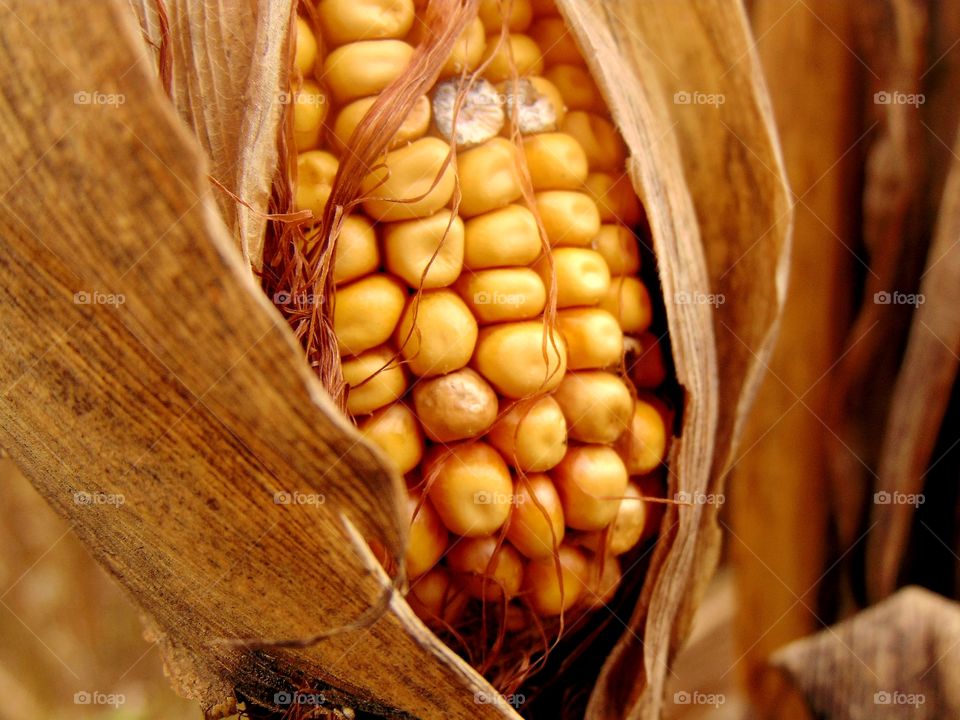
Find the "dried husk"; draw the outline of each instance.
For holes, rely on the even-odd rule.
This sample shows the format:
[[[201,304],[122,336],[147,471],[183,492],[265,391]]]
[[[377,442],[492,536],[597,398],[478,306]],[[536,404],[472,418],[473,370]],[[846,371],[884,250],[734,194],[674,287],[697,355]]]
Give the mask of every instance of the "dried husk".
[[[3,176],[20,187],[1,207],[4,349],[0,365],[7,401],[0,411],[0,440],[43,494],[145,610],[179,691],[200,701],[209,712],[236,690],[268,706],[278,690],[312,683],[354,707],[382,714],[453,718],[517,717],[506,704],[476,704],[474,693],[494,690],[419,623],[359,537],[379,538],[395,556],[403,552],[402,481],[334,408],[282,320],[255,282],[257,213],[230,205],[208,181],[206,163],[228,169],[232,151],[242,158],[241,168],[213,177],[257,210],[265,207],[275,160],[262,140],[279,110],[268,100],[286,87],[272,63],[282,52],[291,5],[264,10],[229,25],[232,75],[222,65],[227,42],[209,32],[213,5],[188,1],[169,8],[174,108],[157,80],[137,19],[121,0],[98,5],[42,6],[18,0],[3,11],[22,20],[3,23],[0,60],[20,73],[6,79],[2,121],[15,151],[0,160]],[[670,456],[670,493],[717,493],[780,309],[783,249],[789,228],[776,149],[742,11],[732,2],[561,4],[633,154],[628,169],[648,213],[664,297],[724,290],[732,306],[721,315],[705,304],[665,303],[676,376],[685,393],[681,427]],[[716,504],[671,507],[629,626],[601,672],[586,715],[592,718],[656,717],[661,710],[663,681],[717,554]],[[740,137],[714,130],[709,147],[682,141],[708,129],[703,117],[669,106],[673,89],[706,78],[729,84],[730,97],[720,116]],[[644,50],[658,46],[666,58],[677,48],[710,47],[700,58],[687,53],[668,79]],[[721,246],[748,249],[760,242],[745,271],[728,274],[717,260]],[[77,91],[122,92],[127,102],[114,108],[69,104]],[[121,509],[77,505],[75,491],[119,493],[127,499]],[[321,493],[327,502],[309,507],[276,505],[276,491]],[[72,303],[73,293],[94,290],[124,295],[121,307]],[[711,176],[722,171],[739,180],[719,187]],[[256,638],[260,648],[223,641]],[[730,154],[742,142],[755,152]],[[140,13],[151,33],[150,10]],[[757,240],[757,226],[773,227]]]
[[[785,705],[778,689],[783,679],[770,675],[765,659],[780,646],[821,627],[816,591],[827,567],[830,514],[824,498],[829,494],[826,419],[837,400],[830,387],[829,372],[843,350],[853,302],[848,295],[856,261],[847,239],[855,233],[857,198],[857,163],[863,149],[856,143],[862,129],[851,122],[851,106],[859,95],[856,79],[860,64],[850,51],[856,7],[848,3],[814,0],[798,6],[788,0],[757,0],[753,5],[754,32],[759,39],[758,52],[768,72],[768,83],[796,211],[790,263],[790,278],[777,347],[768,361],[769,373],[763,382],[730,478],[728,518],[730,564],[735,568],[738,597],[735,633],[738,649],[735,670],[749,690],[762,718]]]

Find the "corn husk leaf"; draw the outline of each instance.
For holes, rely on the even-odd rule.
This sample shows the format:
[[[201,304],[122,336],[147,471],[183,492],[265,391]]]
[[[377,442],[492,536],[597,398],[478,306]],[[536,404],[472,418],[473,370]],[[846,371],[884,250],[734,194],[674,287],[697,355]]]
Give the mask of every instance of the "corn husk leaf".
[[[593,15],[579,4],[562,4],[587,52],[634,158],[630,173],[650,217],[678,380],[687,392],[682,436],[672,452],[669,494],[723,495],[723,479],[772,345],[785,291],[787,251],[792,217],[769,108],[742,8],[737,2],[648,2],[595,6]],[[590,717],[659,717],[663,707],[662,690],[671,660],[681,643],[719,552],[718,502],[672,508],[664,520],[664,535],[654,555],[641,599],[626,632],[602,672],[590,704]],[[715,107],[692,107],[677,100],[679,92],[722,95],[727,101]],[[611,59],[624,59],[637,81],[623,83],[622,66]],[[717,177],[733,178],[720,189]],[[716,342],[716,356],[707,344]]]
[[[225,5],[210,0],[130,0],[151,48],[147,56],[157,70],[164,53],[170,62],[170,98],[181,119],[192,129],[210,163],[209,176],[222,187],[214,194],[218,209],[248,264],[256,271],[262,268],[263,244],[271,181],[277,171],[277,134],[285,95],[277,90],[285,81],[287,65],[287,40],[292,11],[287,3],[260,1]]]

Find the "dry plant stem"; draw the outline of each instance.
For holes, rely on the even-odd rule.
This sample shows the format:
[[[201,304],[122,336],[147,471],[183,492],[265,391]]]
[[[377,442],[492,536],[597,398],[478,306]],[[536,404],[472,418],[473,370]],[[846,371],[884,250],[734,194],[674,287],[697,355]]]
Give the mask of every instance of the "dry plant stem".
[[[787,0],[757,0],[753,20],[761,62],[779,79],[769,87],[794,203],[799,197],[791,254],[791,268],[778,345],[768,363],[769,375],[764,379],[733,470],[729,492],[730,556],[736,572],[739,602],[736,628],[737,656],[744,655],[736,669],[763,713],[777,713],[776,678],[769,677],[765,660],[776,648],[819,627],[818,583],[827,565],[828,512],[821,499],[828,493],[825,420],[833,399],[825,376],[841,351],[850,312],[846,289],[853,278],[855,260],[843,243],[853,234],[858,200],[852,187],[856,182],[857,153],[847,153],[859,134],[850,118],[858,116],[852,100],[860,95],[853,81],[860,65],[843,45],[853,42],[853,9],[847,4],[821,0],[793,8]],[[831,68],[830,73],[809,73],[810,66]]]
[[[955,159],[945,185],[939,219],[920,291],[926,300],[915,312],[906,354],[893,391],[879,465],[878,491],[919,496],[923,491],[925,478],[933,458],[932,453],[956,377],[960,350],[960,316],[955,309],[960,306],[960,247],[956,244],[960,233],[960,160]],[[878,523],[867,541],[867,583],[872,601],[883,599],[895,590],[908,545],[915,506],[908,504],[873,504],[872,520]],[[960,152],[959,139],[954,145],[954,156]]]
[[[873,102],[873,92],[920,93],[921,74],[926,66],[924,39],[927,10],[920,4],[902,0],[887,0],[857,19],[870,71],[862,73],[869,108],[861,131],[870,133],[863,143],[866,148],[862,230],[868,268],[859,261],[855,267],[866,275],[860,311],[854,320],[830,382],[836,402],[826,420],[833,431],[828,439],[832,498],[840,552],[849,549],[865,529],[867,507],[876,476],[883,426],[909,323],[910,307],[875,302],[876,292],[914,292],[920,270],[915,249],[924,245],[919,214],[923,191],[922,126],[918,108],[907,104],[879,105]]]

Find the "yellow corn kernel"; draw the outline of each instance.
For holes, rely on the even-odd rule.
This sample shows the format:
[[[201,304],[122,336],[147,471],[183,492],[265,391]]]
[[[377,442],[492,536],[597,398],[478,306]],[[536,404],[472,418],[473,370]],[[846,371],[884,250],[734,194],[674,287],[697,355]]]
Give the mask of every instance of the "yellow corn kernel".
[[[584,187],[597,203],[601,221],[605,223],[616,222],[632,228],[639,224],[644,216],[644,211],[633,189],[629,176],[625,173],[616,177],[610,173],[602,172],[593,172],[587,177]]]
[[[387,270],[402,279],[412,288],[431,289],[450,285],[461,275],[464,249],[464,226],[462,220],[445,209],[427,218],[386,224],[383,231],[385,265]]]
[[[414,0],[323,0],[318,8],[325,39],[332,45],[341,45],[352,41],[392,38],[401,38],[407,34],[414,21]]]
[[[406,374],[402,366],[395,358],[396,352],[390,346],[382,346],[368,351],[353,358],[343,358],[342,371],[344,381],[348,387],[347,402],[347,411],[354,416],[370,413],[400,398],[407,388]]]
[[[530,264],[540,255],[542,244],[535,216],[526,208],[519,205],[513,204],[469,219],[465,224],[465,235],[464,266],[472,271],[486,268]]]
[[[374,274],[346,285],[339,286],[336,291],[334,313],[334,327],[340,352],[347,355],[357,355],[388,340],[396,327],[407,297],[404,287],[392,277],[380,274]]]
[[[459,155],[457,159],[457,173],[459,177],[462,196],[459,211],[464,217],[473,217],[505,206],[520,197],[522,193],[520,176],[518,168],[518,153],[516,147],[508,140],[498,137]]]
[[[448,373],[466,366],[470,360],[476,344],[478,332],[477,323],[470,311],[457,294],[449,289],[426,291],[410,299],[397,327],[395,340],[411,371],[419,377],[429,377]],[[370,308],[357,310],[364,316],[370,316]],[[373,320],[369,317],[364,317],[365,323]]]
[[[539,398],[522,401],[511,406],[505,405],[501,410],[500,417],[490,430],[488,437],[489,442],[500,451],[509,464],[523,472],[543,472],[556,466],[567,452],[567,434],[566,421],[559,405],[550,395]]]
[[[428,495],[444,524],[451,532],[466,537],[490,536],[503,525],[509,515],[512,501],[513,483],[504,461],[492,447],[482,442],[468,442],[446,447],[437,446],[428,454],[424,467]]]
[[[608,112],[606,104],[600,91],[588,70],[581,65],[559,64],[552,67],[545,71],[545,77],[556,87],[569,111],[590,111],[604,115]]]
[[[387,154],[385,163],[368,174],[362,184],[362,190],[367,199],[363,203],[363,210],[376,220],[397,221],[426,217],[435,213],[447,204],[454,190],[455,174],[449,157],[450,147],[438,138],[426,137]]]
[[[344,151],[349,144],[350,139],[360,122],[376,101],[377,96],[373,96],[355,100],[341,109],[334,121],[331,133],[333,141],[340,152]],[[387,149],[394,149],[421,138],[425,135],[429,127],[431,119],[431,110],[429,98],[424,95],[419,98],[411,111],[404,120]]]
[[[507,123],[503,127],[503,134],[509,137],[514,125],[521,134],[528,134],[557,131],[565,115],[566,109],[562,98],[556,87],[543,77],[509,78],[496,86],[504,100]]]
[[[595,251],[585,248],[572,248],[562,247],[554,250],[549,257],[543,257],[533,267],[540,275],[549,292],[551,280],[551,273],[555,273],[557,285],[557,308],[564,308],[596,304],[608,295],[611,284],[609,270],[603,258]]]
[[[647,527],[649,523],[648,503],[643,499],[643,495],[638,485],[634,482],[630,482],[625,493],[615,520],[610,529],[605,550],[610,555],[620,555],[634,548],[648,533]]]
[[[596,204],[589,195],[579,191],[561,190],[550,190],[536,193],[536,206],[550,244],[554,246],[588,246],[600,230],[600,217]]]
[[[491,387],[479,374],[467,367],[444,375],[420,381],[414,385],[412,394],[415,408],[427,436],[433,441],[445,443],[474,438],[485,433],[496,420],[498,408],[497,396]]]
[[[297,210],[310,209],[315,219],[319,220],[322,216],[331,192],[332,185],[338,169],[338,162],[335,156],[319,149],[300,153],[297,159],[298,176],[295,200]]]
[[[566,370],[566,345],[560,333],[549,329],[540,321],[524,321],[491,326],[481,330],[478,338],[474,364],[475,369],[482,375],[504,396],[517,399],[552,390],[560,383]]]
[[[570,448],[562,460],[550,473],[560,496],[567,526],[577,530],[602,530],[614,520],[628,483],[627,471],[622,460],[615,450],[607,446],[597,445],[584,445]]]
[[[358,428],[362,435],[377,446],[394,462],[400,474],[406,474],[415,468],[422,458],[424,450],[424,442],[418,419],[409,408],[400,402],[378,410],[359,424]]]
[[[482,22],[478,17],[468,25],[456,43],[441,71],[440,78],[446,78],[475,70],[482,60],[486,47],[486,39]]]
[[[652,320],[652,310],[650,296],[642,281],[632,276],[626,276],[613,279],[599,305],[616,317],[625,333],[637,333],[645,331],[649,326]]]
[[[533,16],[530,0],[480,0],[478,14],[487,34],[499,34],[502,30],[505,19],[507,27],[510,32],[523,32],[529,27]]]
[[[565,529],[562,507],[559,496],[549,477],[543,474],[534,474],[518,479],[515,505],[506,537],[526,558],[536,558],[553,557],[553,552],[564,539]]]
[[[637,238],[630,229],[622,225],[612,223],[602,224],[599,231],[592,241],[591,245],[606,261],[612,276],[629,275],[636,274],[640,268],[640,258]]]
[[[598,308],[574,308],[559,311],[557,315],[558,327],[566,340],[568,351],[568,370],[574,370],[607,368],[619,364],[623,355],[624,347],[623,333],[616,318],[608,312]]]
[[[590,558],[590,567],[588,571],[586,590],[582,600],[584,607],[592,609],[602,607],[612,601],[622,578],[622,572],[619,559],[613,556],[600,554]]]
[[[449,537],[447,530],[428,499],[423,500],[415,493],[408,497],[408,513],[410,517],[410,526],[405,559],[406,572],[409,579],[414,579],[430,570],[443,556],[447,549]]]
[[[542,280],[531,268],[517,268],[500,268],[465,274],[458,280],[455,287],[481,325],[499,322],[523,320],[538,316],[543,311],[546,301],[546,293]]]
[[[529,33],[541,49],[544,61],[548,66],[559,64],[583,64],[584,61],[572,32],[567,27],[564,21],[559,17],[545,17],[537,20],[531,27]]]
[[[337,101],[343,103],[355,99],[377,94],[404,71],[411,60],[414,50],[412,46],[400,40],[367,40],[348,43],[338,48],[328,55],[323,65],[322,74],[319,78],[327,84]]]
[[[518,33],[511,33],[503,42],[497,34],[488,37],[485,51],[481,63],[487,63],[483,74],[490,82],[499,83],[515,76],[532,76],[541,75],[543,71],[543,59],[537,43],[528,36]]]
[[[315,34],[307,21],[299,15],[296,19],[296,37],[295,66],[303,76],[312,75],[316,61],[318,46]]]
[[[589,568],[589,564],[583,552],[569,545],[563,545],[558,552],[560,570],[558,574],[556,559],[551,556],[528,562],[524,572],[524,596],[538,614],[545,617],[557,616],[569,610],[579,602],[585,594]]]
[[[358,278],[373,272],[379,267],[380,263],[376,232],[373,225],[363,215],[355,214],[344,218],[339,236],[336,241],[334,267],[334,281],[338,285]]]
[[[568,112],[562,125],[563,131],[574,137],[584,150],[590,169],[622,172],[626,163],[627,153],[626,147],[618,131],[612,123],[596,114],[582,111]]]
[[[453,572],[459,574],[468,592],[471,596],[493,602],[514,597],[520,592],[523,576],[523,562],[518,552],[507,543],[499,544],[496,537],[478,537],[461,540],[453,546],[447,556],[447,562]]]
[[[567,373],[554,395],[567,420],[569,437],[582,442],[604,444],[615,442],[629,428],[633,411],[633,399],[625,383],[614,374],[596,369]]]
[[[295,141],[298,153],[315,148],[320,142],[329,106],[329,101],[324,90],[314,80],[304,80],[294,99],[294,119]]]
[[[525,137],[523,145],[524,152],[534,189],[538,191],[545,190],[577,190],[582,187],[588,176],[588,165],[586,155],[577,141],[570,135],[563,133],[544,133]]]
[[[462,588],[455,586],[448,571],[442,567],[435,567],[411,583],[410,592],[406,599],[413,610],[424,623],[436,630],[459,621],[470,597]]]
[[[638,398],[629,424],[630,432],[624,434],[618,446],[629,473],[638,475],[650,473],[659,466],[664,457],[666,449],[666,428],[662,416],[656,407],[642,398]]]
[[[473,71],[479,64],[486,48],[486,37],[482,21],[478,17],[468,24],[455,43],[439,74],[439,79],[445,79]],[[416,22],[408,38],[409,42],[416,46],[425,40],[427,25],[421,20]]]

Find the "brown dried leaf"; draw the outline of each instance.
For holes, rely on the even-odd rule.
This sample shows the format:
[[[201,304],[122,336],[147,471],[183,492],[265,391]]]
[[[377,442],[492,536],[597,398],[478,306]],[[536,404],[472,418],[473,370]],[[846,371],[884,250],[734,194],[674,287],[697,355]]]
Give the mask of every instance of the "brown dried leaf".
[[[938,224],[920,289],[923,300],[914,313],[907,350],[893,390],[880,457],[877,490],[888,494],[919,495],[923,493],[924,481],[933,459],[932,454],[960,364],[960,313],[956,312],[960,304],[960,246],[956,243],[960,233],[960,140],[959,136],[955,146],[953,167],[946,181]],[[915,503],[891,502],[884,504],[874,502],[872,516],[876,526],[867,541],[867,581],[872,598],[884,598],[895,589],[908,544]]]
[[[131,0],[147,38],[158,47],[162,41],[158,2],[163,2],[169,22],[169,52],[172,69],[172,101],[180,117],[192,128],[210,161],[210,175],[241,201],[218,188],[214,197],[226,224],[234,236],[246,262],[255,270],[262,268],[263,242],[271,183],[277,169],[277,134],[283,97],[277,89],[285,85],[287,62],[287,33],[295,3],[252,0],[225,5],[213,0]]]
[[[786,672],[806,699],[814,716],[842,720],[855,720],[859,718],[882,718],[910,720],[934,720],[957,716],[960,711],[960,695],[957,690],[960,679],[960,609],[957,604],[921,588],[907,587],[875,606],[861,612],[844,622],[786,646],[772,658],[773,665]]]
[[[616,120],[633,154],[629,170],[649,216],[660,273],[678,379],[686,391],[682,436],[672,452],[669,493],[722,493],[722,478],[772,342],[783,299],[791,213],[765,91],[760,80],[745,19],[737,2],[619,2],[589,9],[575,2],[561,4],[609,101]],[[720,539],[716,522],[717,504],[671,507],[664,521],[664,532],[651,563],[643,593],[626,632],[602,672],[590,703],[590,718],[657,717],[661,713],[663,686],[669,663],[685,635],[697,600],[716,562]],[[712,86],[730,98],[718,115],[684,114],[674,102],[674,93]],[[731,301],[714,312],[707,303],[683,301],[723,292]],[[732,269],[724,262],[726,253],[743,261]],[[625,81],[624,58],[635,80]],[[719,188],[717,177],[732,177],[732,181]],[[720,355],[713,354],[715,336]]]

